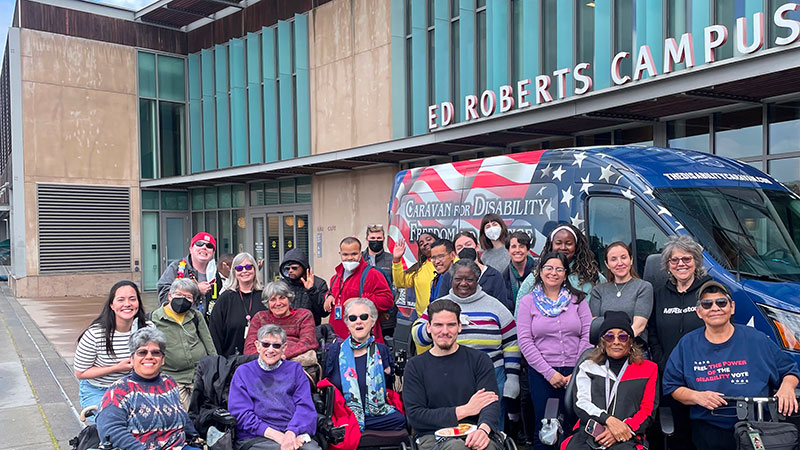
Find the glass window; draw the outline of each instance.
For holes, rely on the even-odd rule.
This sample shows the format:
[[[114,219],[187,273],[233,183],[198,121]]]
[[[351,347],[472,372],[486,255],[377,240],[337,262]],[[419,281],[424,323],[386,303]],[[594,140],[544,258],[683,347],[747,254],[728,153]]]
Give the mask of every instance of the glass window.
[[[155,55],[150,53],[140,52],[138,54],[138,78],[139,96],[156,98],[156,80]]]
[[[203,212],[192,212],[192,235],[193,235],[199,232],[205,231],[205,224],[203,220]]]
[[[311,178],[309,177],[297,178],[296,192],[297,194],[296,203],[302,203],[311,202],[312,194]]]
[[[267,251],[268,259],[267,257],[268,278],[276,280],[280,278],[279,270],[280,258],[279,237],[280,216],[274,215],[270,215],[267,219],[268,247]]]
[[[435,0],[426,0],[427,5],[426,19],[427,27],[433,27],[434,25],[435,14],[434,12]]]
[[[633,36],[634,32],[633,28],[634,20],[634,0],[614,0],[614,53],[627,52],[632,56],[621,61],[620,74],[622,77],[626,76],[632,76],[632,58],[634,57],[633,46]]]
[[[167,100],[181,101],[185,101],[185,66],[184,59],[162,55],[158,55],[158,97]]]
[[[142,202],[142,209],[149,210],[159,210],[159,195],[158,191],[142,191],[141,204]]]
[[[238,253],[245,250],[246,240],[245,230],[246,226],[245,209],[235,209],[231,211],[232,215],[233,224],[232,233],[232,245],[233,243],[232,253]]]
[[[460,21],[456,20],[456,21],[451,22],[451,41],[450,45],[451,55],[451,97],[454,107],[454,114],[457,121],[461,116],[461,101],[462,101],[460,93],[460,46],[459,42],[460,38]],[[458,3],[454,0],[453,3]]]
[[[186,131],[185,104],[181,104],[168,102],[159,102],[159,109],[160,117],[159,126],[161,145],[161,167],[160,176],[163,177],[185,175],[185,162],[184,153],[186,137]]]
[[[232,188],[232,205],[234,208],[241,207],[245,207],[245,185],[233,185]]]
[[[614,144],[619,145],[632,145],[636,144],[643,145],[653,145],[653,126],[645,126],[647,127],[632,128],[614,131]]]
[[[295,215],[296,233],[296,247],[304,252],[304,254],[309,255],[309,224],[308,215]]]
[[[280,203],[283,204],[291,203],[295,203],[295,184],[293,179],[291,180],[283,180],[279,182],[280,190]]]
[[[691,31],[689,25],[691,6],[690,4],[691,0],[668,0],[668,37],[672,37],[678,40],[681,35]]]
[[[686,149],[709,153],[710,152],[709,139],[709,121],[707,116],[690,119],[683,119],[667,122],[668,146],[672,148]]]
[[[428,100],[428,104],[431,105],[436,103],[435,88],[436,82],[435,59],[435,45],[434,32],[432,29],[427,32],[427,38],[428,42],[427,49],[427,68]]]
[[[800,151],[800,102],[790,102],[786,103],[770,105],[768,111],[769,133],[769,153],[776,154],[794,152]]]
[[[487,3],[487,1],[485,0],[477,0],[477,8],[485,7]]]
[[[557,69],[557,48],[556,44],[557,30],[557,0],[543,0],[542,3],[542,63],[541,74],[552,77],[553,72]]]
[[[535,74],[525,74],[523,70],[523,49],[524,45],[523,30],[524,25],[522,21],[523,14],[522,7],[522,0],[512,0],[512,63],[513,69],[512,80],[516,81],[525,79],[528,76],[535,76]]]
[[[231,191],[231,185],[223,186],[218,187],[218,198],[219,208],[229,208],[232,206]]]
[[[205,224],[205,232],[212,234],[214,236],[218,236],[217,225],[217,215],[216,211],[209,211],[204,214]]]
[[[200,210],[204,209],[204,199],[205,193],[203,189],[191,189],[192,206],[192,210]]]
[[[279,189],[278,182],[266,182],[264,185],[264,205],[276,205],[280,203],[279,198]]]
[[[602,197],[594,196],[589,198],[588,207],[588,220],[587,224],[588,230],[587,234],[591,248],[597,259],[599,267],[604,267],[605,249],[610,244],[619,240],[630,246],[632,237],[630,212],[631,204],[629,200],[617,197]]]
[[[576,40],[579,62],[586,62],[591,64],[588,70],[583,71],[585,74],[593,78],[594,60],[594,46],[595,42],[594,33],[594,18],[595,6],[594,2],[588,2],[585,0],[575,0],[575,9],[577,13],[577,23]]]
[[[140,142],[140,164],[141,178],[146,179],[155,178],[157,162],[156,160],[157,150],[157,134],[156,127],[157,121],[156,104],[155,100],[139,99],[139,120]]]
[[[161,209],[166,210],[189,210],[188,199],[188,192],[165,191],[161,191]]]
[[[479,96],[483,91],[487,89],[487,35],[486,10],[484,9],[476,14],[477,28],[478,37],[477,42],[477,76],[478,88],[477,95]]]
[[[762,155],[762,107],[748,109],[726,113],[716,114],[715,153],[726,157],[739,158]]]
[[[611,131],[606,133],[602,133],[591,135],[585,135],[576,137],[578,140],[577,145],[582,146],[611,145],[612,141],[612,135]]]
[[[749,162],[744,162],[747,164],[763,172],[764,170],[764,166],[763,161],[751,161]]]
[[[286,215],[288,216],[283,216],[283,246],[284,252],[290,250],[294,248],[296,243],[294,236],[295,221],[295,217],[291,215]]]
[[[215,235],[219,249],[217,254],[230,253],[235,253],[235,249],[233,249],[232,245],[231,210],[220,210],[218,213],[219,235]]]
[[[769,173],[788,188],[800,195],[800,158],[789,158],[787,159],[770,160],[769,165]]]
[[[412,47],[411,38],[407,38],[406,41],[406,117],[406,134],[411,136],[413,128],[413,107],[412,109],[413,101],[413,60],[412,55],[413,51]]]
[[[218,204],[217,197],[217,189],[213,187],[205,188],[205,201],[206,209],[216,209]]]
[[[264,183],[254,183],[249,185],[250,195],[250,206],[264,206]]]
[[[724,44],[716,49],[715,58],[719,60],[732,57],[735,39],[735,25],[736,17],[744,15],[744,0],[715,0],[714,5],[716,19],[714,23],[725,26],[728,31],[728,38]]]
[[[787,0],[769,0],[769,13],[766,15],[765,20],[768,25],[768,34],[766,37],[766,47],[774,47],[776,38],[781,37],[785,38],[789,35],[790,31],[785,28],[778,28],[772,19],[777,8],[786,4]],[[785,14],[785,18],[797,21],[800,21],[800,10],[796,11],[791,11]]]
[[[637,271],[639,275],[643,275],[647,256],[654,254],[661,253],[667,240],[667,236],[657,224],[636,204],[634,207],[634,219],[636,239],[635,244],[635,254]]]

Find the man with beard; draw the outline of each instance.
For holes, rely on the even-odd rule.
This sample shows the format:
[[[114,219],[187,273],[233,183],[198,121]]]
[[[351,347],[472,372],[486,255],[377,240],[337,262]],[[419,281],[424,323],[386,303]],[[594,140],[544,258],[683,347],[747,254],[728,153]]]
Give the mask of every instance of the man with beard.
[[[314,317],[315,325],[320,325],[322,317],[327,317],[330,313],[324,309],[323,304],[329,289],[325,280],[314,275],[308,262],[308,258],[302,250],[295,248],[286,253],[280,267],[280,272],[282,277],[294,294],[294,298],[291,305],[292,309],[302,308],[310,310]]]
[[[420,450],[429,450],[438,445],[441,450],[500,450],[497,439],[489,439],[497,428],[500,417],[500,406],[494,368],[488,355],[482,351],[459,345],[457,339],[461,329],[461,307],[449,299],[440,299],[430,304],[427,309],[428,322],[426,326],[433,342],[431,350],[409,360],[405,371],[403,396],[408,422],[418,434],[417,443]],[[456,427],[461,423],[469,423],[477,426],[476,430],[467,435],[465,439],[449,439],[438,443],[434,433],[441,428]]]

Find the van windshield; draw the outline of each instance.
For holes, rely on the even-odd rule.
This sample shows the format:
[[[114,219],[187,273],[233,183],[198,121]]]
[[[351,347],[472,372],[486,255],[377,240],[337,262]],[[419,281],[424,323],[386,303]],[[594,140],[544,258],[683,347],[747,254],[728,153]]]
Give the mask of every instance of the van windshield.
[[[656,196],[674,216],[722,266],[744,278],[751,278],[772,281],[800,281],[800,198],[787,191],[775,191],[747,188],[707,188],[658,189]]]

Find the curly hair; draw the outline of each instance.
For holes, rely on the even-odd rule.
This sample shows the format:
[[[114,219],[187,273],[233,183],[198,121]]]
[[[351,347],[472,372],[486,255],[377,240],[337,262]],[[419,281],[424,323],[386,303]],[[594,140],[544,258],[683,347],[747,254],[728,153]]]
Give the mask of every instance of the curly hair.
[[[643,351],[640,346],[632,336],[629,337],[630,351],[628,361],[631,364],[636,364],[641,363],[644,359]],[[588,358],[599,365],[605,364],[607,357],[605,350],[605,342],[602,338]]]
[[[574,266],[574,271],[578,274],[579,282],[582,284],[588,282],[595,284],[599,281],[599,268],[594,254],[591,250],[587,239],[580,230],[568,223],[564,222],[559,224],[554,230],[564,227],[571,229],[576,238],[576,245],[575,254],[573,258]],[[553,251],[552,246],[552,239],[555,234],[551,232],[547,237],[542,253],[548,253]]]
[[[418,248],[417,255],[417,261],[403,272],[410,275],[415,275],[421,268],[428,259],[423,253],[419,245],[419,241],[422,235],[427,235],[431,236],[434,240],[438,240],[438,236],[431,232],[421,232],[417,239]]]
[[[564,275],[564,288],[577,299],[576,304],[577,304],[584,300],[586,294],[582,291],[574,287],[568,280],[570,269],[566,257],[563,253],[550,251],[551,252],[544,253],[542,257],[540,257],[538,265],[537,264],[536,274],[534,278],[534,286],[543,284],[543,281],[541,277],[542,269],[550,259],[559,259],[564,267],[565,270]]]

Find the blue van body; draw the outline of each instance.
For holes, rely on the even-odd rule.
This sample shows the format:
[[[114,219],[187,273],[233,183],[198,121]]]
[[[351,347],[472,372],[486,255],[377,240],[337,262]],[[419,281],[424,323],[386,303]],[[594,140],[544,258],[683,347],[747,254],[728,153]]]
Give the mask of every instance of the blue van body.
[[[704,248],[704,266],[713,278],[729,287],[736,305],[735,321],[760,329],[800,362],[800,197],[769,176],[750,166],[727,158],[692,151],[639,146],[612,146],[535,151],[405,170],[396,175],[389,210],[389,248],[401,237],[411,243],[421,230],[436,228],[444,238],[466,229],[476,232],[484,213],[497,212],[512,230],[525,230],[535,237],[534,253],[541,251],[547,230],[559,222],[570,222],[585,232],[602,268],[605,246],[617,239],[632,245],[636,267],[641,275],[647,264],[659,264],[656,257],[647,262],[647,256],[659,253],[668,235],[691,234]],[[403,262],[409,267],[416,259],[416,245],[409,244]]]

